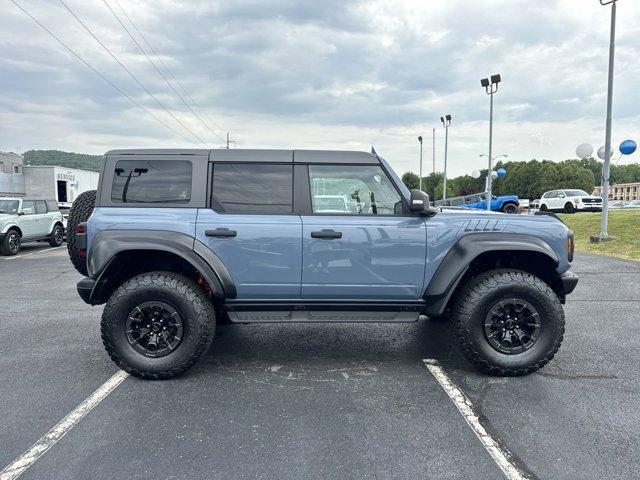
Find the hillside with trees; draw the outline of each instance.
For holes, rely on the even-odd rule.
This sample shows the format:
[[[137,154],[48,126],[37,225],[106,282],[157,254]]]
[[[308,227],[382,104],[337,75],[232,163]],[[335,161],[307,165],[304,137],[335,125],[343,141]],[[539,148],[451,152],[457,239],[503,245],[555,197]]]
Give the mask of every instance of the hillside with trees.
[[[496,195],[503,195],[514,194],[524,199],[537,199],[546,191],[565,188],[581,189],[591,193],[595,185],[599,185],[602,167],[602,163],[594,158],[583,160],[572,159],[558,162],[532,160],[527,162],[517,161],[497,162],[495,168],[506,168],[507,176],[494,181],[492,191]],[[480,178],[475,179],[467,175],[447,179],[447,197],[467,195],[484,191],[487,169],[483,169]],[[640,181],[640,163],[624,165],[611,165],[611,184],[620,183],[636,182]],[[443,187],[443,173],[437,172],[423,178],[423,191],[429,194],[432,199],[441,199]],[[401,178],[409,189],[418,188],[419,182],[419,176],[412,172],[406,172]]]
[[[93,155],[53,150],[29,150],[24,153],[24,165],[47,165],[94,171],[99,171],[103,157],[100,155]]]

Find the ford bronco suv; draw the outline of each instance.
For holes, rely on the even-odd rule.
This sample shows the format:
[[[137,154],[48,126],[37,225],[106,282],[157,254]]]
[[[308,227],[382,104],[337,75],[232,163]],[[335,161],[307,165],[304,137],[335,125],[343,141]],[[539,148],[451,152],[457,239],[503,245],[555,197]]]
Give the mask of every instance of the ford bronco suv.
[[[153,379],[168,378],[186,371],[211,346],[216,323],[287,322],[414,322],[422,315],[452,319],[463,353],[484,372],[500,375],[524,375],[544,366],[557,352],[564,335],[563,302],[579,280],[569,270],[573,254],[573,233],[553,216],[519,216],[464,209],[431,208],[428,195],[418,189],[409,192],[384,159],[373,153],[336,151],[234,150],[115,150],[105,154],[98,190],[80,194],[70,212],[68,249],[73,263],[85,277],[78,284],[78,293],[88,305],[105,304],[100,328],[107,352],[118,366],[136,376]]]
[[[36,198],[0,197],[0,253],[4,255],[17,255],[22,243],[29,241],[47,241],[51,247],[57,247],[62,244],[64,234],[63,217],[58,208],[56,201]]]

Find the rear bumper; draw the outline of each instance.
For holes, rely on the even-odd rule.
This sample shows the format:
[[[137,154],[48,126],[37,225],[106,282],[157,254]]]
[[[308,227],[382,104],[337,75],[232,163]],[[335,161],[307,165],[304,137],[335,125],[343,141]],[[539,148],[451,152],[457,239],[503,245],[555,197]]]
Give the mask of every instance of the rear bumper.
[[[86,304],[92,304],[91,298],[92,294],[96,281],[93,279],[87,277],[78,282],[77,286],[77,290],[79,295]]]
[[[562,282],[564,294],[567,295],[573,292],[577,285],[579,278],[575,273],[568,271],[560,275],[560,278]]]

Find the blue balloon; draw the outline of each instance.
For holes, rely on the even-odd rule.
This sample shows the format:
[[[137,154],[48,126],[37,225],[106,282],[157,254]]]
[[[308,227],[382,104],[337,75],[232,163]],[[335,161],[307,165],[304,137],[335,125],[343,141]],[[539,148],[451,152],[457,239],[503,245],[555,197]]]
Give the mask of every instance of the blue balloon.
[[[621,143],[619,148],[621,153],[624,155],[629,155],[633,154],[636,150],[637,149],[637,145],[635,141],[631,140],[626,140]]]
[[[496,173],[497,173],[498,177],[504,177],[506,174],[506,170],[503,168],[499,168]]]

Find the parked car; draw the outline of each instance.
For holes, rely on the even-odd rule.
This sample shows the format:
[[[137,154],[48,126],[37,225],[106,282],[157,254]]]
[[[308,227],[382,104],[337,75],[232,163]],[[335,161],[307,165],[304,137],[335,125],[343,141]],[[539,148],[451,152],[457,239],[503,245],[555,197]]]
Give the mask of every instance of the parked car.
[[[82,193],[72,205],[69,221],[69,252],[75,268],[86,277],[77,284],[79,296],[90,305],[105,304],[101,324],[102,340],[109,355],[119,367],[139,377],[153,379],[173,377],[189,369],[212,344],[216,324],[270,322],[414,322],[422,315],[451,318],[463,352],[477,367],[493,375],[526,375],[544,366],[555,355],[563,339],[564,319],[562,305],[579,280],[569,269],[573,258],[573,233],[553,216],[513,216],[461,208],[443,209],[430,206],[428,195],[420,190],[409,191],[386,161],[375,154],[359,152],[224,149],[220,150],[115,150],[104,155],[99,191]],[[326,195],[352,198],[360,207],[354,211],[326,212]],[[311,186],[321,183],[323,197],[314,196]]]
[[[625,202],[620,200],[609,200],[608,204],[609,208],[616,209],[622,208],[625,204]]]
[[[32,241],[46,241],[53,247],[60,246],[63,241],[63,219],[55,200],[48,200],[37,198],[2,197],[0,201],[0,253],[4,255],[15,255],[19,252],[22,243]]]
[[[572,189],[560,189],[546,192],[541,196],[539,209],[543,212],[546,211],[570,213],[574,213],[578,211],[602,211],[602,198],[597,196],[593,196],[582,190]]]
[[[492,211],[513,214],[518,213],[519,201],[518,197],[515,195],[507,195],[503,196],[492,196],[491,204],[490,207]],[[487,204],[486,202],[487,194],[481,194],[482,198],[480,201],[472,202],[463,204],[465,207],[483,210],[486,210]]]
[[[535,199],[530,202],[529,208],[533,210],[534,209],[539,209],[540,205],[540,199]]]
[[[630,201],[621,207],[622,208],[640,208],[640,200],[634,200]]]

